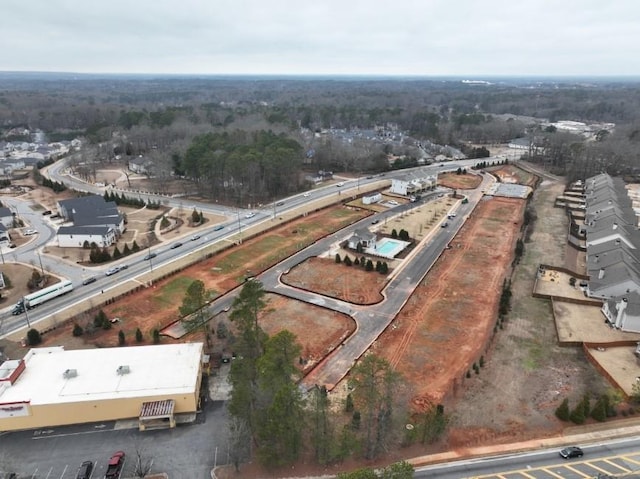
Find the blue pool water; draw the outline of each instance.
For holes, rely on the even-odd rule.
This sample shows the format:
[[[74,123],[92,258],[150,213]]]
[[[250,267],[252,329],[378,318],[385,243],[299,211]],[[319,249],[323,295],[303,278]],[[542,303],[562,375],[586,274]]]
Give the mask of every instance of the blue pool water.
[[[400,252],[406,247],[408,243],[403,241],[388,238],[384,238],[376,244],[376,253],[381,256],[392,258]]]

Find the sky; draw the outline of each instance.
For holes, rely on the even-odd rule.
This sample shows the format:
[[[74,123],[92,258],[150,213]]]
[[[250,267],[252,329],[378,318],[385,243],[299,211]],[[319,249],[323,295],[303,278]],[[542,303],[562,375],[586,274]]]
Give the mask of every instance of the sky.
[[[640,76],[640,0],[399,0],[157,0],[7,0],[2,4],[2,47],[0,51],[0,71],[36,71],[94,73],[329,75],[435,76],[467,76],[473,79],[485,76]]]

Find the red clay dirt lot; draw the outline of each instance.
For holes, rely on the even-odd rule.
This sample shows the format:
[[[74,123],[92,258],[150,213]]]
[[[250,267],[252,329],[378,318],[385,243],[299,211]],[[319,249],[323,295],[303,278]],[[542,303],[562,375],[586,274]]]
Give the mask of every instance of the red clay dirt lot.
[[[446,401],[461,384],[466,373],[484,353],[496,322],[498,301],[504,279],[510,265],[525,204],[522,200],[495,198],[482,200],[469,219],[452,242],[452,249],[446,250],[409,300],[392,325],[376,342],[375,351],[387,359],[414,389],[412,405],[418,411],[434,404]]]
[[[343,263],[337,264],[334,259],[315,257],[311,258],[295,267],[287,274],[282,276],[282,281],[291,286],[316,292],[326,296],[332,297],[356,304],[367,305],[378,303],[384,299],[381,292],[387,282],[387,276],[373,271],[367,271],[358,265],[347,266]],[[373,258],[374,264],[377,259]]]
[[[482,177],[478,174],[467,173],[459,175],[455,173],[442,173],[438,175],[438,185],[454,189],[475,189],[482,183]]]
[[[135,330],[139,327],[145,338],[144,344],[149,344],[153,329],[161,329],[179,318],[178,310],[187,287],[194,280],[202,280],[207,290],[213,291],[213,296],[218,296],[240,285],[247,274],[255,274],[321,237],[366,216],[366,212],[340,206],[335,206],[293,221],[243,242],[241,246],[228,249],[155,284],[151,287],[130,295],[102,308],[109,318],[119,317],[120,321],[107,331],[98,330],[81,337],[86,346],[114,347],[118,345],[118,330],[123,329],[128,344],[134,344]],[[320,316],[314,308],[306,308],[307,314],[300,313],[305,308],[297,308],[296,327],[290,330],[297,335],[301,345],[309,351],[309,359],[313,361],[318,352],[331,346],[334,335],[342,336],[345,329],[345,319],[339,315]],[[71,331],[73,325],[69,324],[43,335],[43,346],[71,343],[70,347],[78,347],[78,338],[72,338]],[[311,340],[306,337],[317,327],[316,320],[324,317],[324,324],[334,332],[321,337],[311,333]],[[90,328],[94,313],[85,315],[77,321],[81,326]],[[183,337],[181,341],[202,340],[200,331]],[[278,332],[277,328],[266,324],[262,326],[271,333]],[[220,318],[214,318],[211,323],[216,324]],[[318,345],[313,345],[313,340],[318,340]]]

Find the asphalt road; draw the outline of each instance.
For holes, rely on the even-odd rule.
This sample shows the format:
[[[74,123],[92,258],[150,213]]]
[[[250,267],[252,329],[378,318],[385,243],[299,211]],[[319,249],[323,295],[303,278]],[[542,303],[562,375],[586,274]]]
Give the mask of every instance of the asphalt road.
[[[168,206],[195,208],[210,213],[225,215],[224,230],[214,232],[214,226],[200,232],[202,236],[198,241],[192,242],[185,238],[183,246],[175,250],[169,250],[169,244],[151,248],[158,256],[151,261],[142,260],[148,250],[107,265],[88,268],[41,253],[45,245],[55,241],[56,226],[39,211],[32,209],[30,203],[14,198],[3,199],[18,215],[26,220],[38,232],[29,243],[13,250],[4,247],[2,254],[5,260],[40,266],[64,279],[70,279],[74,285],[74,291],[62,297],[54,299],[20,316],[11,316],[12,304],[0,312],[0,337],[26,327],[32,327],[39,321],[55,312],[60,312],[78,303],[85,301],[122,282],[134,280],[150,268],[169,263],[179,257],[202,248],[208,243],[220,241],[232,234],[262,222],[268,221],[280,214],[297,208],[308,203],[332,196],[338,191],[346,196],[357,194],[359,187],[379,181],[381,176],[345,180],[340,188],[333,185],[317,188],[306,193],[297,194],[277,202],[256,209],[246,210],[188,201],[181,198],[170,198],[139,193],[124,192],[125,194],[147,200],[159,201]],[[47,173],[52,180],[61,182],[76,190],[103,195],[105,188],[87,184],[65,173],[66,160],[60,160],[49,167]],[[431,173],[455,170],[459,167],[471,167],[477,160],[464,160],[416,168]],[[128,269],[108,277],[103,274],[110,266],[127,264]],[[404,175],[411,170],[399,170],[385,173],[385,180]],[[89,276],[96,276],[99,280],[87,286],[82,286],[82,280]],[[245,216],[250,212],[255,214],[249,218]]]
[[[607,477],[640,477],[636,475],[628,475],[629,471],[639,471],[640,457],[637,445],[639,437],[617,439],[586,446],[581,446],[584,452],[584,457],[564,460],[557,454],[562,447],[557,447],[516,454],[505,454],[475,459],[458,461],[417,468],[413,477],[447,479],[478,478],[487,479],[491,478],[532,479],[562,478],[569,479]],[[598,476],[607,473],[612,475]]]

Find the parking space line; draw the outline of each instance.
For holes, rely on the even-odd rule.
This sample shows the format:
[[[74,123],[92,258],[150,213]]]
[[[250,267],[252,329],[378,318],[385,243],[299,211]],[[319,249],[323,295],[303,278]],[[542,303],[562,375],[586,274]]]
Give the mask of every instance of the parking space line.
[[[529,479],[536,479],[536,477],[532,475],[529,474],[523,470],[522,470],[518,473],[523,476],[524,476]]]
[[[619,456],[621,457],[626,461],[627,461],[640,465],[640,461],[634,459],[629,456]]]
[[[73,433],[51,434],[46,436],[39,436],[30,438],[33,440],[42,440],[54,438],[72,436],[89,434],[109,432],[113,432],[113,429],[104,429],[100,430],[86,431],[81,432]]]
[[[540,469],[542,470],[546,473],[556,478],[560,479],[564,478],[562,477],[564,476],[557,474],[549,469],[544,467]]]
[[[48,479],[50,476],[53,470],[53,467],[51,467],[48,472],[45,479]]]
[[[616,473],[614,472],[616,471],[609,471],[604,469],[597,466],[593,463],[591,462],[587,462],[589,463],[586,463],[589,467],[597,470],[598,471],[607,475]]]
[[[603,462],[607,462],[606,463],[615,467],[622,470],[623,472],[627,473],[632,472],[632,470],[622,466],[608,459],[604,459]]]
[[[38,468],[36,468],[33,473],[32,475],[32,479],[35,479],[36,477],[37,471],[38,473]]]
[[[64,479],[63,478],[65,474],[67,469],[68,469],[68,465],[65,465],[65,466],[61,475],[60,474],[60,479]]]
[[[584,473],[580,471],[569,465],[562,466],[572,471],[580,476],[585,478],[589,478],[593,476]]]

